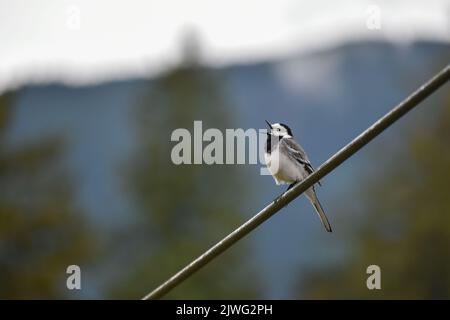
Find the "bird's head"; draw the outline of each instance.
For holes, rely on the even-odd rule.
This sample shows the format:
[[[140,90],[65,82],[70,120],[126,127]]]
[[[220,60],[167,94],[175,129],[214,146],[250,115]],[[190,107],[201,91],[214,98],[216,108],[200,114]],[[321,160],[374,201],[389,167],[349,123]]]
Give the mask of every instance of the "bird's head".
[[[268,134],[281,138],[289,137],[293,137],[292,130],[286,125],[281,123],[277,123],[271,124],[266,120],[266,122],[268,125],[270,129],[269,128]]]

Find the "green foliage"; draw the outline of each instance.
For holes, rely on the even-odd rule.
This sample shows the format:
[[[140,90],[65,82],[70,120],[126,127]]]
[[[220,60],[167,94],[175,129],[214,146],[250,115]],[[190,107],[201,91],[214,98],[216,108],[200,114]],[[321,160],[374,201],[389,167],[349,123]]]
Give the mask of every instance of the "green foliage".
[[[229,122],[227,114],[231,106],[224,96],[220,80],[214,72],[190,65],[175,70],[151,83],[147,94],[140,103],[138,115],[139,136],[142,143],[140,147],[141,152],[134,164],[130,188],[140,206],[141,218],[140,226],[130,236],[141,237],[139,247],[133,249],[139,253],[130,263],[134,265],[132,274],[123,280],[122,284],[115,288],[113,297],[139,298],[161,283],[236,227],[244,219],[239,214],[241,206],[248,193],[241,171],[237,166],[175,165],[171,162],[171,151],[175,143],[170,141],[171,133],[178,128],[186,128],[193,132],[193,120],[203,120],[203,131],[210,127],[225,128]],[[248,267],[251,257],[245,255],[245,247],[239,245],[175,289],[166,297],[171,298],[199,299],[256,297],[255,286]]]
[[[340,265],[313,272],[307,276],[306,298],[366,298],[409,299],[450,299],[450,293],[450,163],[450,100],[449,102],[434,125],[415,124],[415,128],[421,128],[413,133],[409,141],[405,141],[404,150],[398,150],[398,155],[389,155],[394,158],[385,166],[386,159],[377,162],[378,171],[374,177],[359,184],[366,186],[362,193],[368,217],[363,226],[351,240],[355,245],[351,249],[354,253],[350,259]],[[372,264],[381,266],[382,290],[368,290],[366,286],[366,267]]]
[[[93,258],[95,251],[93,235],[84,221],[82,215],[74,210],[67,178],[59,164],[59,156],[62,145],[58,140],[50,140],[10,150],[5,143],[5,133],[11,118],[13,95],[2,95],[0,99],[0,299],[70,298],[71,294],[66,287],[66,267],[71,264],[77,264],[82,267]]]

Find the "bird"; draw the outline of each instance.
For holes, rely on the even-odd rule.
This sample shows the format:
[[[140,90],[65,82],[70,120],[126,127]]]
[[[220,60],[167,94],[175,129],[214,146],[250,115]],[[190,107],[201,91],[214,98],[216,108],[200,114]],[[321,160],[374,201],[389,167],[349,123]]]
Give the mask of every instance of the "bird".
[[[303,149],[295,140],[291,129],[286,124],[280,123],[276,123],[272,124],[266,120],[269,127],[267,134],[265,153],[265,161],[268,169],[275,181],[277,185],[285,184],[289,184],[288,190],[314,172],[314,168],[309,160],[307,155]],[[327,232],[332,232],[332,229],[324,210],[317,197],[314,185],[304,192],[315,209]],[[279,199],[278,197],[275,201]]]

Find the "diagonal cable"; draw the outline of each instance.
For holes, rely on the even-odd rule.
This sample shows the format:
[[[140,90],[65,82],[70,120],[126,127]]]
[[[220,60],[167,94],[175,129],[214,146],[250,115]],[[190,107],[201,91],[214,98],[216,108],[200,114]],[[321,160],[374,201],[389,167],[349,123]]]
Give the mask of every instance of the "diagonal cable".
[[[177,286],[226,250],[280,210],[337,167],[408,112],[433,93],[450,79],[450,63],[432,78],[395,107],[331,157],[324,163],[313,173],[281,196],[277,202],[272,202],[258,213],[194,260],[181,270],[144,297],[143,300],[154,299],[160,298]]]

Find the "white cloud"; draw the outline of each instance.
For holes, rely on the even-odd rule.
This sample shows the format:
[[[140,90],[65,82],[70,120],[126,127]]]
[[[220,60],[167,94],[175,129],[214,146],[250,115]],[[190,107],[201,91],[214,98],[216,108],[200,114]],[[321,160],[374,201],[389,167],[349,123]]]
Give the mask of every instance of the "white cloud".
[[[382,37],[395,41],[409,41],[419,38],[433,38],[450,42],[450,8],[447,0],[381,0],[377,1],[357,0],[331,0],[301,1],[289,0],[271,1],[267,0],[225,1],[204,0],[176,1],[134,0],[122,1],[100,0],[47,0],[41,1],[19,0],[0,0],[0,91],[32,79],[39,81],[55,79],[77,84],[133,75],[151,75],[176,63],[180,57],[179,40],[186,27],[194,27],[201,37],[206,62],[214,65],[265,59],[288,55],[293,52],[332,45],[350,38]],[[381,8],[382,29],[377,31],[368,30],[366,26],[367,8],[371,3]],[[73,14],[79,12],[79,28],[73,25]]]

